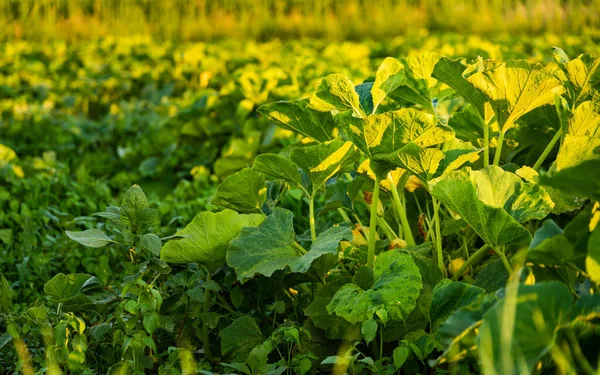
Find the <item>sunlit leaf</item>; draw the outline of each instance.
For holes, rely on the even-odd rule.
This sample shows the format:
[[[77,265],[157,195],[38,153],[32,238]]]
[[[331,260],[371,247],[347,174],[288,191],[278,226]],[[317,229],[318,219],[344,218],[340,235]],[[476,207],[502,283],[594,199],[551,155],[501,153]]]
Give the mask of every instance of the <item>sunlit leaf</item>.
[[[243,281],[258,274],[269,277],[276,271],[289,267],[292,272],[304,273],[309,269],[313,261],[326,254],[336,254],[339,243],[342,239],[352,240],[351,230],[346,227],[332,227],[319,235],[306,254],[301,254],[294,244],[295,238],[293,227],[293,213],[281,208],[275,208],[272,214],[256,228],[244,228],[236,239],[231,242],[231,246],[227,254],[227,262],[229,266],[235,269],[238,280]]]
[[[308,107],[308,100],[298,100],[296,101],[282,101],[265,104],[258,109],[258,112],[266,116],[277,125],[284,129],[293,131],[304,136],[309,137],[321,142],[335,139],[335,133],[336,125],[330,112],[317,111]]]
[[[560,282],[549,282],[532,285],[515,285],[510,288],[518,287],[518,291],[514,294],[507,290],[504,298],[488,311],[481,326],[477,344],[484,372],[492,374],[530,373],[534,367],[555,343],[557,332],[560,325],[566,317],[570,309],[573,297],[566,285]]]
[[[374,285],[369,289],[365,290],[354,284],[347,284],[339,289],[327,307],[327,311],[345,319],[351,323],[359,323],[372,318],[376,311],[382,309],[386,310],[390,319],[395,320],[406,319],[414,308],[422,286],[420,272],[410,255],[401,253],[397,251],[389,251],[379,255],[376,259],[374,265]]]
[[[243,213],[260,213],[262,205],[265,200],[266,191],[265,186],[265,179],[263,175],[254,169],[246,168],[235,173],[227,178],[218,186],[215,194],[211,201],[211,203]]]
[[[478,72],[469,76],[467,80],[486,97],[494,109],[503,132],[507,131],[521,116],[542,105],[554,103],[554,96],[561,93],[563,89],[560,81],[554,77],[552,73],[540,65],[535,65],[523,60],[509,60],[491,69]]]
[[[183,229],[175,233],[175,237],[163,245],[160,258],[169,263],[200,263],[212,269],[217,268],[224,264],[230,241],[236,237],[244,227],[256,227],[264,220],[264,216],[260,214],[241,214],[227,209],[217,213],[205,212],[199,214]]]

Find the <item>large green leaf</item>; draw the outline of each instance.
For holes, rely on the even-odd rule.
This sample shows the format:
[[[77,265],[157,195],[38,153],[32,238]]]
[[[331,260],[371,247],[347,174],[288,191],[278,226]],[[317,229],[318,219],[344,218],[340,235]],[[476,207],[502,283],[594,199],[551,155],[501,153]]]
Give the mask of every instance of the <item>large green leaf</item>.
[[[467,66],[462,59],[452,59],[444,56],[439,59],[434,68],[432,75],[433,77],[449,86],[473,106],[483,119],[485,116],[485,112],[484,108],[486,100],[486,97],[470,83],[467,79],[463,77],[463,73],[467,68]]]
[[[389,96],[397,100],[403,100],[420,105],[427,109],[433,110],[433,99],[438,96],[439,83],[432,75],[435,66],[441,57],[441,55],[431,52],[425,52],[418,55],[409,57],[402,60],[405,68],[405,77],[402,85],[392,92]]]
[[[231,242],[231,246],[227,254],[227,262],[229,266],[235,269],[238,280],[243,281],[257,274],[261,274],[269,277],[276,271],[289,267],[292,272],[304,273],[309,269],[313,261],[326,254],[336,254],[339,243],[342,239],[352,240],[351,229],[344,227],[332,227],[320,234],[306,254],[300,254],[295,244],[293,225],[293,212],[280,208],[275,208],[263,223],[256,228],[244,228],[236,239]]]
[[[73,240],[85,246],[95,248],[99,248],[115,242],[102,231],[98,229],[90,229],[83,231],[79,232],[69,231],[65,231],[66,235]]]
[[[413,109],[402,109],[395,111],[388,112],[381,114],[371,115],[364,119],[358,119],[346,116],[336,116],[336,120],[341,123],[349,139],[365,154],[379,165],[382,173],[386,173],[386,168],[391,169],[398,165],[398,154],[402,153],[404,147],[408,145],[423,147],[438,145],[454,137],[453,131],[449,127],[439,124],[435,116]]]
[[[52,297],[58,302],[63,303],[81,295],[82,288],[94,277],[88,274],[72,273],[67,275],[60,273],[56,275],[44,285],[44,292]]]
[[[468,169],[449,173],[431,181],[430,185],[432,195],[456,212],[467,222],[484,241],[493,247],[514,244],[528,243],[531,239],[531,235],[504,207],[508,207],[513,212],[519,212],[520,205],[518,200],[512,201],[508,199],[504,201],[491,199],[497,195],[493,192],[494,187],[490,184],[486,170],[474,172]],[[524,207],[529,207],[526,199]]]
[[[442,144],[442,150],[444,154],[444,158],[441,162],[438,171],[438,175],[451,172],[459,169],[467,163],[475,163],[479,158],[479,154],[484,150],[481,148],[475,148],[471,143],[462,141],[457,138],[455,138]]]
[[[455,311],[464,306],[468,306],[478,299],[485,291],[481,288],[464,283],[448,281],[440,284],[433,290],[433,297],[431,302],[430,315],[431,324],[434,330],[442,324]]]
[[[298,186],[311,193],[320,188],[325,182],[336,174],[351,167],[358,155],[355,148],[351,142],[347,142],[334,140],[317,144],[307,145],[294,145],[289,151],[289,159],[280,155],[268,154],[259,155],[254,162],[253,169],[273,177],[283,179]]]
[[[122,223],[128,226],[135,233],[140,234],[148,227],[155,223],[158,213],[156,209],[149,208],[149,203],[147,198],[141,187],[137,185],[133,185],[126,193],[120,208],[120,219]]]
[[[339,283],[337,284],[328,282],[316,293],[313,300],[306,308],[303,312],[312,319],[315,326],[325,331],[326,336],[331,339],[340,339],[348,341],[352,341],[359,340],[361,336],[360,329],[358,325],[351,324],[343,318],[328,313],[327,306],[340,287]]]
[[[260,213],[266,196],[265,179],[263,175],[255,170],[249,168],[245,168],[235,173],[227,178],[218,186],[215,194],[211,201],[211,203],[243,213]]]
[[[261,154],[256,157],[253,164],[252,169],[260,172],[272,177],[278,178],[299,186],[303,186],[303,182],[302,177],[299,171],[299,167],[292,161],[282,156],[274,154]]]
[[[583,54],[574,59],[569,61],[563,51],[559,49],[558,53],[562,53],[563,58],[558,61],[561,68],[565,74],[571,97],[572,104],[577,104],[581,102],[597,96],[600,89],[600,58],[595,58],[589,54]]]
[[[378,107],[388,94],[400,86],[404,78],[404,65],[399,61],[391,57],[387,57],[379,67],[376,74],[376,78],[372,86],[371,91],[373,103],[373,113],[375,113]]]
[[[486,374],[528,374],[555,343],[557,331],[569,312],[573,298],[567,286],[560,282],[548,282],[529,286],[516,284],[509,287],[504,298],[488,311],[481,326],[477,344],[483,369]],[[514,292],[514,288],[518,287],[518,291]]]
[[[307,137],[309,137],[321,142],[327,141],[335,139],[335,133],[336,125],[330,112],[320,112],[308,107],[308,100],[298,100],[296,101],[282,101],[265,104],[258,108],[258,112],[266,116],[281,128],[293,131]]]
[[[366,115],[361,107],[359,96],[355,89],[354,84],[345,76],[341,74],[331,74],[324,78],[319,85],[316,91],[312,96],[310,100],[310,108],[325,112],[337,111],[341,112],[351,110],[359,117],[363,117]]]
[[[351,323],[356,324],[372,318],[378,310],[385,310],[391,320],[405,320],[415,307],[422,285],[419,269],[410,255],[395,251],[389,251],[379,255],[375,260],[373,273],[374,283],[372,287],[366,290],[354,284],[346,284],[339,289],[327,307],[327,311],[345,319]]]
[[[353,163],[356,156],[355,148],[351,142],[337,141],[332,141],[313,145],[293,148],[290,153],[290,160],[303,170],[306,174],[311,183],[313,192],[322,186],[328,180],[336,174]]]
[[[509,60],[493,68],[477,72],[471,75],[467,79],[475,88],[479,90],[492,106],[497,116],[502,131],[506,132],[521,116],[542,105],[554,103],[554,95],[562,93],[563,89],[560,81],[549,71],[539,64],[532,64],[524,60]]]
[[[471,180],[475,183],[477,190],[479,199],[485,204],[491,207],[502,208],[519,222],[523,222],[534,219],[540,220],[546,217],[551,211],[554,205],[550,197],[543,187],[535,183],[523,181],[520,177],[499,167],[493,166],[488,166],[482,170],[469,172]]]
[[[527,256],[527,261],[534,264],[557,267],[573,266],[579,269],[582,268],[587,251],[587,249],[581,249],[566,236],[564,232],[554,221],[549,219],[545,221],[542,227],[537,230],[530,245]],[[567,235],[570,228],[566,227]],[[584,224],[577,222],[577,225]]]
[[[401,168],[409,171],[421,180],[424,186],[434,177],[448,173],[458,169],[467,163],[476,162],[482,149],[475,149],[471,144],[463,142],[455,138],[449,140],[443,144],[442,149],[432,147],[428,148],[424,148],[413,143],[408,144],[394,153],[378,156],[373,159],[373,167],[374,171],[387,170],[391,168]]]
[[[564,191],[590,198],[596,201],[600,201],[600,158],[588,160],[571,167],[559,171],[551,175],[540,175],[540,184],[553,187]]]
[[[233,321],[230,325],[219,332],[221,339],[221,354],[231,362],[237,362],[241,363],[245,362],[251,351],[257,346],[263,343],[265,339],[260,329],[254,319],[248,316],[244,316]]]
[[[164,245],[161,252],[161,259],[170,263],[200,263],[212,269],[217,268],[224,264],[228,247],[230,243],[240,232],[245,227],[256,227],[264,220],[264,216],[260,214],[240,214],[234,211],[227,209],[217,213],[205,212],[199,214],[183,229],[175,233],[175,237]]]
[[[430,180],[436,173],[440,165],[444,158],[444,152],[436,148],[423,148],[413,144],[408,144],[395,153],[381,156],[375,158],[374,169],[390,169],[393,167],[398,167],[406,169],[410,171],[420,179],[425,182]],[[382,168],[380,165],[387,166],[387,168]]]
[[[569,120],[567,126],[567,134],[569,134],[594,138],[600,138],[600,105],[598,102],[590,101],[586,101],[577,106]]]
[[[597,102],[587,101],[582,103],[574,110],[567,123],[566,133],[560,147],[556,160],[556,169],[559,171],[563,169],[571,167],[584,161],[600,157],[600,107]]]

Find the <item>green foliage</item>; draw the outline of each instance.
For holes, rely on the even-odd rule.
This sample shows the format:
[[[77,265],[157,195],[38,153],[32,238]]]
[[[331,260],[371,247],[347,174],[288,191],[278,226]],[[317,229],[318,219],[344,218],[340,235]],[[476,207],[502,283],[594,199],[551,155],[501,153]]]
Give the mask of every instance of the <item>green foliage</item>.
[[[257,226],[264,220],[264,216],[260,214],[240,214],[232,210],[227,209],[217,213],[205,212],[199,214],[183,229],[175,233],[173,238],[165,244],[160,255],[162,260],[171,263],[189,263],[196,262],[212,269],[220,267],[225,261],[228,247],[231,240],[237,237],[242,228]]]
[[[288,57],[277,63],[264,59],[267,52],[213,52],[214,46],[198,46],[197,55],[157,51],[115,61],[101,75],[96,60],[120,54],[121,45],[89,47],[96,54],[81,61],[75,76],[69,64],[50,64],[55,75],[94,77],[100,87],[114,75],[129,73],[133,89],[104,90],[80,78],[80,87],[37,89],[24,83],[32,71],[0,84],[0,100],[9,97],[10,111],[0,109],[8,146],[0,146],[0,372],[176,374],[215,373],[270,374],[295,373],[475,373],[508,374],[597,372],[600,271],[600,190],[597,184],[598,97],[594,57],[584,55],[572,60],[564,51],[555,50],[556,67],[521,60],[457,59],[420,51],[402,53],[406,58],[386,58],[373,70],[364,56],[350,64],[334,45],[317,53],[300,43],[286,46]],[[51,106],[40,100],[52,100],[58,112],[23,116],[20,101]],[[21,62],[35,71],[38,55]],[[69,90],[78,95],[67,111]],[[77,116],[86,106],[89,123]],[[493,166],[488,155],[496,148]]]

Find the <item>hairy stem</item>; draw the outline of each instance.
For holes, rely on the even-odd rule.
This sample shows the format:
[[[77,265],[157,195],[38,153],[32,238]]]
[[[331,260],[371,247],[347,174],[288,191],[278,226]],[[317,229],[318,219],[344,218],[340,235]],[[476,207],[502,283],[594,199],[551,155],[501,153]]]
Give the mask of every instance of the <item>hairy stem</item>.
[[[484,167],[487,167],[489,164],[490,153],[489,146],[489,135],[490,123],[484,119],[483,118],[484,124],[484,129],[483,127],[484,133],[484,151],[483,149],[484,154],[483,163],[484,163]]]
[[[344,220],[352,225],[353,223],[350,218],[346,213],[343,208],[338,208],[338,211]]]
[[[378,220],[377,209],[379,201],[380,179],[378,176],[375,180],[374,190],[372,197],[370,219],[370,224],[368,236],[368,245],[367,262],[367,266],[373,268],[373,265],[375,256],[376,234],[377,224]]]
[[[498,146],[497,146],[495,155],[493,163],[494,167],[499,165],[502,152],[503,142],[504,144],[505,131],[500,131],[500,133],[498,139]]]
[[[382,229],[385,233],[387,237],[391,240],[399,238],[398,236],[387,222],[383,217],[378,217],[378,223]]]
[[[298,244],[295,240],[292,244],[297,251],[300,255],[305,255],[307,252],[306,248],[305,250],[300,244]]]
[[[311,238],[313,242],[315,241],[317,237],[316,233],[314,207],[314,194],[311,194],[309,198],[309,220],[310,226]]]
[[[513,270],[505,254],[504,253],[504,249],[500,250],[497,250],[495,251],[497,255],[501,258],[502,262],[506,269],[509,275],[511,275],[513,274]]]
[[[415,246],[415,241],[407,219],[405,207],[400,196],[398,192],[398,186],[394,183],[393,179],[389,173],[388,176],[388,180],[390,183],[392,192],[393,204],[401,224],[404,237],[403,239],[406,241],[408,246]],[[402,189],[402,193],[404,194],[403,184],[399,187]]]
[[[545,160],[556,144],[560,138],[562,134],[562,126],[556,133],[552,139],[542,153],[536,162],[533,167],[533,169],[537,170],[541,167]]]
[[[444,276],[446,275],[446,269],[444,265],[442,243],[441,228],[439,212],[439,205],[436,199],[432,196],[432,200],[434,212],[434,222],[435,232],[436,246],[438,267]]]
[[[453,278],[455,281],[462,276],[467,269],[482,259],[487,253],[490,247],[488,244],[485,244],[468,258],[465,262],[454,275]]]

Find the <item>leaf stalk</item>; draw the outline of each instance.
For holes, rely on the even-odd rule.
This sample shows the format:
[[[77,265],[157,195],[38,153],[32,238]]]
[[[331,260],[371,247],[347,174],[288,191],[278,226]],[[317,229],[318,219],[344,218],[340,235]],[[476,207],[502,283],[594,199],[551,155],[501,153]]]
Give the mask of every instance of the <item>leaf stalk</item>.
[[[375,180],[374,190],[372,197],[370,217],[370,223],[368,237],[367,267],[373,268],[374,260],[375,256],[376,234],[377,224],[378,220],[377,209],[379,201],[380,182],[381,180],[378,176]]]

